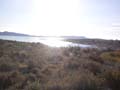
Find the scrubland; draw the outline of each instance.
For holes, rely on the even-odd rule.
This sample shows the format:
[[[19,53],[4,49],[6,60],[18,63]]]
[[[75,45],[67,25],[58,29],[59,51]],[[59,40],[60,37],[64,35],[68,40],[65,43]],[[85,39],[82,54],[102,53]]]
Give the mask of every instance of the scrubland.
[[[51,47],[38,43],[28,43],[12,41],[0,40],[0,90],[120,90],[120,50],[117,46],[117,49],[114,49],[115,47],[111,49],[85,48],[75,47],[67,47],[55,48]]]

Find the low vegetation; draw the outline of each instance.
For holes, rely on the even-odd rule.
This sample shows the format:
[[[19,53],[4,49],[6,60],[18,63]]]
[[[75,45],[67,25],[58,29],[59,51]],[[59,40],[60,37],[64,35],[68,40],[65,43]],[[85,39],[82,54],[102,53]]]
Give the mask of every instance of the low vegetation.
[[[120,40],[111,40],[97,39],[67,39],[65,40],[71,42],[75,43],[86,44],[96,46],[101,49],[108,50],[119,50],[120,48]]]
[[[114,49],[106,49],[90,48],[70,47],[52,48],[39,43],[28,43],[12,41],[0,40],[0,90],[120,90],[120,48]]]

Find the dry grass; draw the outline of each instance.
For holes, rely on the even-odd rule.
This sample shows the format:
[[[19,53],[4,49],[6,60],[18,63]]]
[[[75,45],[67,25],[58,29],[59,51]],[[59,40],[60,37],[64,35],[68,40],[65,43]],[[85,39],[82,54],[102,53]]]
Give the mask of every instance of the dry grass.
[[[101,54],[102,59],[109,60],[115,62],[120,62],[120,51],[116,51],[112,52],[106,52]]]

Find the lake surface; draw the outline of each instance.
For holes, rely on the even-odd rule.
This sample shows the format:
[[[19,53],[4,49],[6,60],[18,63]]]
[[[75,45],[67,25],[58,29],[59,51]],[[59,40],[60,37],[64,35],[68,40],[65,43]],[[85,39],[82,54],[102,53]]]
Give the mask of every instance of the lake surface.
[[[7,40],[19,41],[24,42],[32,42],[39,43],[37,42],[53,47],[63,47],[74,46],[78,46],[83,48],[92,47],[91,45],[88,45],[75,43],[64,41],[64,38],[58,37],[35,37],[21,36],[0,36],[0,39]]]

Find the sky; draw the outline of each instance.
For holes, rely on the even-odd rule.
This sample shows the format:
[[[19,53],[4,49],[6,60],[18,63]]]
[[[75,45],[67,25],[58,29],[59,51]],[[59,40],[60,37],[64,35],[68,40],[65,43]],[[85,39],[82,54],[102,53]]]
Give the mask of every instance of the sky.
[[[8,31],[22,33],[34,35],[40,35],[44,36],[48,35],[49,36],[65,36],[63,35],[70,36],[74,35],[79,36],[84,36],[92,38],[96,38],[113,39],[120,39],[120,0],[0,0],[0,31]]]

